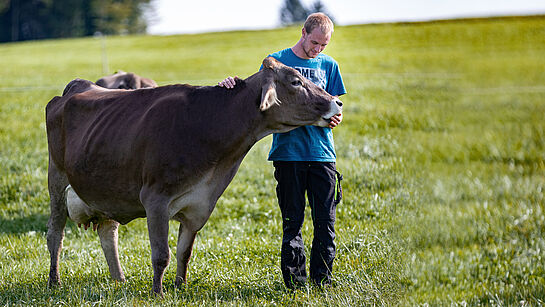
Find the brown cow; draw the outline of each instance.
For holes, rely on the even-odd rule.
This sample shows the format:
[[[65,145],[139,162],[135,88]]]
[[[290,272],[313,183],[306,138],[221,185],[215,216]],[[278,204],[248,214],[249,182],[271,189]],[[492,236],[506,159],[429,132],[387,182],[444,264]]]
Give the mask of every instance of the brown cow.
[[[59,284],[58,266],[66,220],[68,216],[77,223],[98,225],[98,232],[112,277],[119,280],[124,279],[117,255],[117,230],[119,223],[125,224],[136,218],[146,217],[152,253],[153,276],[153,292],[162,295],[162,278],[169,261],[168,231],[170,218],[180,222],[176,256],[177,260],[176,286],[186,283],[187,268],[195,235],[206,223],[218,199],[233,178],[247,152],[260,139],[274,132],[286,132],[299,126],[313,124],[327,127],[330,117],[341,112],[341,102],[301,76],[299,72],[283,65],[272,58],[265,58],[262,70],[242,81],[232,90],[219,87],[176,85],[130,91],[103,89],[88,81],[76,79],[67,85],[62,97],[54,97],[46,107],[46,115],[49,157],[48,184],[51,201],[51,214],[48,224],[47,242],[51,258],[49,285]]]
[[[133,73],[128,73],[123,71],[119,71],[112,75],[107,76],[103,77],[96,81],[96,84],[102,87],[110,89],[137,89],[141,88],[158,87],[155,81],[151,79],[142,77]]]

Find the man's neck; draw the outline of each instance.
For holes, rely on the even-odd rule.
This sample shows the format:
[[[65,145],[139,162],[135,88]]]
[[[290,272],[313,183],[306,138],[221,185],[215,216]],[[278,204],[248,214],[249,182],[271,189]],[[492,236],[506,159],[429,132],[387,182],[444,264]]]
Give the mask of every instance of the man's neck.
[[[309,58],[304,51],[302,45],[302,40],[299,40],[291,49],[296,56],[302,59],[308,60]]]

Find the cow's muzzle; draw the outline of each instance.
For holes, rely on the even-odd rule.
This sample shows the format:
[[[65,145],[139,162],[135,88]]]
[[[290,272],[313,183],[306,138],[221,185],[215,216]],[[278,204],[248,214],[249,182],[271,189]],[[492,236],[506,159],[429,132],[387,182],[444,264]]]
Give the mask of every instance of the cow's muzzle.
[[[321,117],[318,121],[313,124],[315,126],[325,127],[329,127],[329,125],[331,121],[331,117],[341,113],[342,111],[342,106],[343,104],[339,99],[335,98],[334,99],[330,101],[330,107],[328,112]]]
[[[325,115],[323,117],[324,120],[328,120],[332,117],[342,112],[342,105],[343,105],[342,101],[337,98],[334,98],[330,103],[330,107],[329,112]]]

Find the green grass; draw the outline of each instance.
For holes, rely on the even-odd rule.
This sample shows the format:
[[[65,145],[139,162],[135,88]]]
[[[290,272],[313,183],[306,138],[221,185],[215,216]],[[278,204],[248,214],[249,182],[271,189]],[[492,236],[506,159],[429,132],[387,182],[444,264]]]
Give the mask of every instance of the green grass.
[[[207,224],[197,236],[186,289],[174,289],[175,265],[172,261],[165,275],[166,295],[160,302],[151,295],[151,260],[145,220],[136,220],[120,228],[120,258],[128,281],[122,285],[111,281],[96,233],[80,230],[69,221],[61,261],[62,287],[52,290],[46,288],[49,263],[45,237],[48,214],[47,173],[47,150],[43,107],[76,76],[94,81],[102,76],[101,42],[93,38],[0,44],[0,281],[0,305],[192,305],[285,305],[324,306],[398,305],[512,305],[539,306],[545,303],[545,69],[545,17],[466,20],[413,24],[390,24],[337,27],[326,53],[338,59],[348,92],[343,98],[345,113],[344,122],[334,130],[339,168],[344,175],[344,199],[337,209],[337,256],[334,266],[335,286],[321,290],[310,287],[292,293],[284,288],[279,270],[281,227],[274,189],[273,168],[266,158],[270,143],[270,136],[256,144],[244,161],[238,174],[221,199]],[[229,75],[248,76],[256,71],[265,55],[296,43],[300,33],[298,27],[267,31],[217,33],[160,37],[141,36],[107,37],[109,72],[120,69],[155,79],[159,84],[180,83],[211,85]],[[171,221],[170,244],[174,259],[178,225]],[[310,246],[312,226],[309,220],[304,227],[305,242]]]

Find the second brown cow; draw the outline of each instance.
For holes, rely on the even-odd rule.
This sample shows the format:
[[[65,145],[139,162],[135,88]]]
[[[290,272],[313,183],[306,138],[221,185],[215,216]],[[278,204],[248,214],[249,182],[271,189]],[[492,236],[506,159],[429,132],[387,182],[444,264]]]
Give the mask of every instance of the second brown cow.
[[[110,89],[137,89],[141,88],[158,87],[155,81],[151,79],[142,77],[136,74],[128,72],[120,71],[114,74],[103,77],[96,81],[96,84],[102,87]]]

